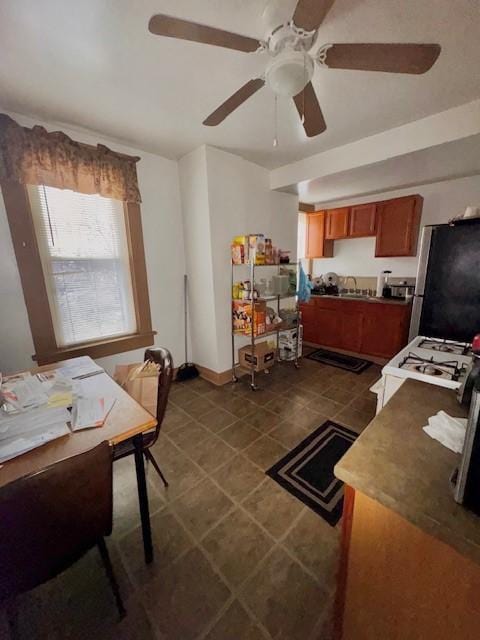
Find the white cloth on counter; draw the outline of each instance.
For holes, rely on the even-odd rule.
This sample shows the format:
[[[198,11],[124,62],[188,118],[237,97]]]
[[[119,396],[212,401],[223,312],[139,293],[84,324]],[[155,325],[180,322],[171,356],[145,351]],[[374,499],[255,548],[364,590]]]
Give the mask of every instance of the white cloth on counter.
[[[438,441],[444,446],[457,453],[461,453],[463,450],[467,424],[467,419],[451,417],[443,411],[439,411],[436,415],[432,416],[428,419],[428,424],[422,428],[429,436]]]

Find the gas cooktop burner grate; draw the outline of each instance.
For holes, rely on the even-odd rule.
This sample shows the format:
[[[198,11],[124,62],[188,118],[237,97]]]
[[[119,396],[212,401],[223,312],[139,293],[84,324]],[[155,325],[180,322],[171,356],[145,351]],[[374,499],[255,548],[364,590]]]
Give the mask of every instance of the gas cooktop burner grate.
[[[435,361],[432,356],[430,359],[421,357],[413,353],[409,353],[399,364],[399,368],[402,368],[426,375],[446,378],[456,382],[463,370],[458,361]]]
[[[430,338],[424,338],[417,347],[445,353],[451,353],[457,355],[470,355],[471,348],[469,344],[438,339]]]

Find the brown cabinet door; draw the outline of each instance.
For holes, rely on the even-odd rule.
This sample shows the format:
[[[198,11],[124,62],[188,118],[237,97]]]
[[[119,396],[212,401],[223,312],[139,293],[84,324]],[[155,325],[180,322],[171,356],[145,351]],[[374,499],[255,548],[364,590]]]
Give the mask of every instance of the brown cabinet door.
[[[349,224],[349,237],[366,237],[375,235],[376,227],[376,214],[377,206],[376,203],[366,204],[350,207]]]
[[[300,304],[300,310],[302,315],[303,333],[303,339],[308,342],[317,343],[317,330],[316,311],[314,301],[308,303]]]
[[[326,211],[326,229],[325,236],[327,240],[332,240],[345,238],[348,236],[349,222],[349,210],[348,206],[343,208],[334,209]]]
[[[341,341],[338,346],[343,349],[359,353],[361,349],[363,329],[363,314],[359,309],[353,308],[354,302],[347,301],[341,311],[339,320],[340,320]],[[348,307],[352,304],[352,308]]]
[[[417,195],[390,200],[377,205],[377,231],[375,257],[416,256],[417,244],[423,198]]]
[[[367,303],[364,314],[361,349],[362,353],[381,357],[390,358],[401,350],[408,343],[408,327],[411,309],[410,305],[392,305],[377,303]]]
[[[325,239],[325,211],[318,211],[320,212],[311,213],[306,215],[306,253],[305,257],[310,259],[314,258],[331,257],[333,256],[333,243]]]
[[[332,309],[317,307],[316,309],[317,327],[317,338],[316,342],[323,345],[335,347],[335,346],[339,347],[341,339],[341,329],[339,321],[339,314],[337,309]]]

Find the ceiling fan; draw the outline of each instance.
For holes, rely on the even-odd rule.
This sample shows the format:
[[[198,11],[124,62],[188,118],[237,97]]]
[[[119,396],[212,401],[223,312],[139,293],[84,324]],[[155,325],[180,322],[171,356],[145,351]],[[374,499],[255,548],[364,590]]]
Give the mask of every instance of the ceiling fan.
[[[376,71],[395,73],[422,74],[429,70],[438,58],[441,48],[438,44],[386,43],[363,43],[325,44],[314,52],[312,48],[316,41],[318,30],[335,0],[298,0],[292,19],[288,22],[275,27],[264,41],[162,14],[155,15],[150,19],[148,29],[153,34],[218,46],[245,52],[267,52],[270,57],[264,76],[249,80],[205,119],[203,125],[216,126],[266,84],[278,95],[292,97],[308,137],[316,136],[326,130],[326,124],[311,81],[316,63],[325,68]]]

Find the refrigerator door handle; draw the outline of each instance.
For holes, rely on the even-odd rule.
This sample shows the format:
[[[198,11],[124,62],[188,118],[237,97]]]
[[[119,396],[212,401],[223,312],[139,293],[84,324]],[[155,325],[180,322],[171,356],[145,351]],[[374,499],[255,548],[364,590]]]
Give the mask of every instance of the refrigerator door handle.
[[[417,270],[416,284],[415,291],[415,295],[422,295],[424,294],[430,248],[432,235],[434,227],[430,226],[427,226],[423,228],[421,240],[419,260]]]
[[[419,335],[419,331],[421,315],[423,303],[423,294],[414,294],[414,298],[413,302],[409,333],[409,342]]]

